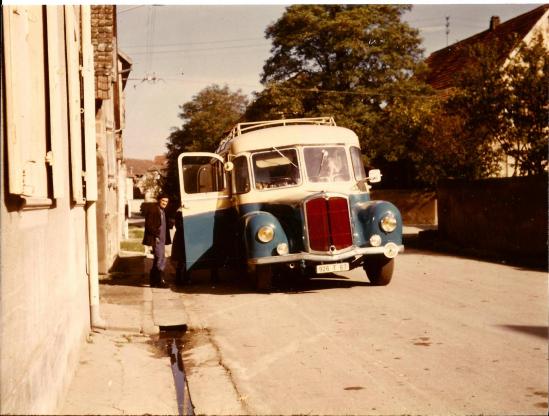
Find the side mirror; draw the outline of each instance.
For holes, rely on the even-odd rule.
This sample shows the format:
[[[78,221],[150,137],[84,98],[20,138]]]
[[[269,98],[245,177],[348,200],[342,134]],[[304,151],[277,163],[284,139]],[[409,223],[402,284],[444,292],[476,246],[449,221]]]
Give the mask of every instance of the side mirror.
[[[367,178],[370,183],[377,183],[381,182],[381,177],[382,175],[380,170],[378,169],[371,169],[373,170],[369,170],[368,174],[368,178]]]
[[[231,172],[234,168],[234,163],[230,161],[229,161],[224,164],[224,168],[225,172]]]

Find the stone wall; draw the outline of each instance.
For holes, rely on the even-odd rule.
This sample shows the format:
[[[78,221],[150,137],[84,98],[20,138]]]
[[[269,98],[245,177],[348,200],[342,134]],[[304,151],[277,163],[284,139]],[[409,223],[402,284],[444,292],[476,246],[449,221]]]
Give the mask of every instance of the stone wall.
[[[107,99],[111,98],[111,85],[115,78],[116,70],[115,61],[113,58],[113,52],[116,48],[115,27],[115,6],[111,5],[96,5],[91,7],[92,42],[94,49],[95,83],[96,99]]]

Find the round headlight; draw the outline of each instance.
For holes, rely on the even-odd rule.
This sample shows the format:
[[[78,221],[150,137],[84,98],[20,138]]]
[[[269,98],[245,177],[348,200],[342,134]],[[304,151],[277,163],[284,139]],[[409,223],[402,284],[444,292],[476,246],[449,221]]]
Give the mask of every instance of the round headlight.
[[[279,243],[276,249],[278,254],[280,255],[284,255],[288,254],[289,250],[289,248],[287,244],[285,243]]]
[[[380,224],[381,227],[383,231],[387,232],[391,232],[395,230],[397,226],[397,221],[393,213],[389,212],[381,219]]]
[[[270,226],[263,226],[258,230],[257,235],[258,240],[264,243],[267,243],[273,240],[274,236],[274,229]]]

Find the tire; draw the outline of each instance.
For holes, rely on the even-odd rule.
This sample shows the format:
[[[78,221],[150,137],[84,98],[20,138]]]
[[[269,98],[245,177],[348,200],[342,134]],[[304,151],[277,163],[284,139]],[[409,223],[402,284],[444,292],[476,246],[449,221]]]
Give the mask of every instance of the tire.
[[[394,267],[394,258],[390,259],[384,256],[368,256],[364,258],[364,269],[372,285],[377,286],[385,286],[389,284],[392,278]]]
[[[256,265],[254,273],[254,286],[255,290],[262,292],[270,290],[272,287],[273,273],[272,269],[270,265]]]

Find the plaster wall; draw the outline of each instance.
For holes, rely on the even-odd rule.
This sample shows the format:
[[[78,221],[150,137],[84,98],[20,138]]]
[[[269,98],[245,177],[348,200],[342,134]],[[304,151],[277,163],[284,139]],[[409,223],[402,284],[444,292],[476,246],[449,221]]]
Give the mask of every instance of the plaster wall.
[[[20,199],[7,193],[7,164],[5,128],[3,120],[1,142],[3,163],[1,179],[2,199],[0,206],[1,237],[0,242],[0,414],[53,414],[63,399],[76,369],[81,346],[88,332],[90,323],[86,250],[86,238],[85,207],[75,206],[70,202],[68,128],[66,117],[60,131],[64,144],[55,161],[63,166],[64,196],[55,200],[51,206],[34,210],[21,210]]]
[[[98,191],[97,214],[98,260],[99,274],[108,274],[118,254],[122,232],[121,233],[124,216],[120,215],[118,177],[120,173],[118,167],[115,150],[114,117],[113,100],[103,100],[101,107],[96,115],[97,153]]]

